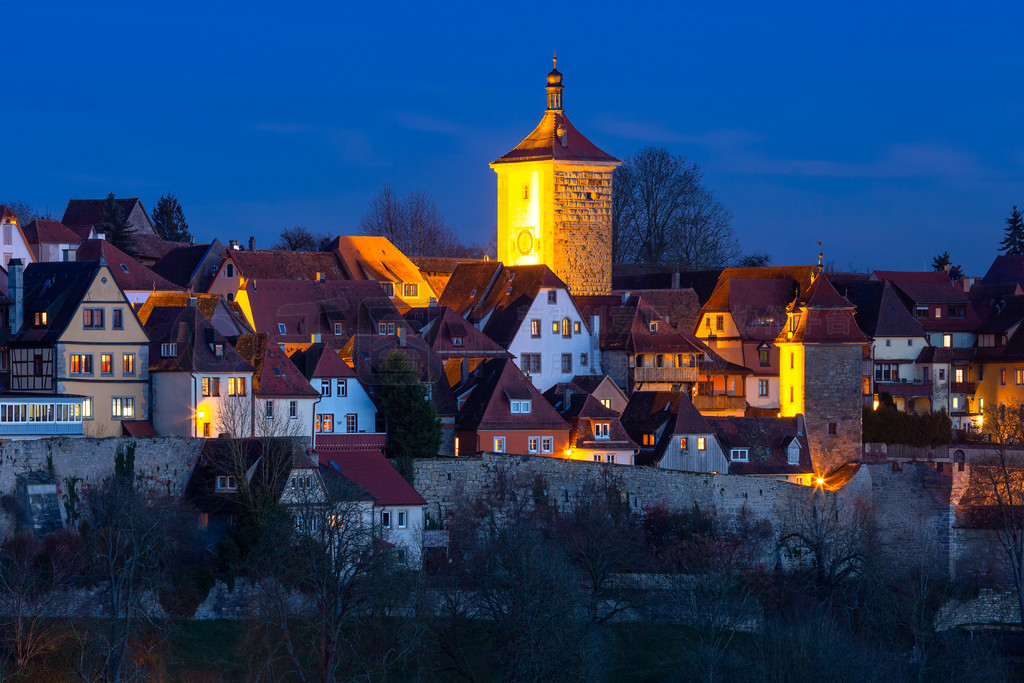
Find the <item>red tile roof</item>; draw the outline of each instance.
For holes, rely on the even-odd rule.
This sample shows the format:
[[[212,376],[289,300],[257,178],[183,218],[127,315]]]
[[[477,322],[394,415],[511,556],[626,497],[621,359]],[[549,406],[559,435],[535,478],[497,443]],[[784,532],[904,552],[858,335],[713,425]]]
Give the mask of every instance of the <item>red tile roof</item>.
[[[732,448],[748,448],[748,462],[730,461],[729,474],[764,474],[783,475],[812,473],[813,469],[809,445],[800,417],[781,418],[777,417],[708,417],[707,421],[715,432],[728,456]],[[787,449],[794,439],[798,442],[799,460],[797,464],[789,464]]]
[[[568,430],[568,425],[516,365],[509,358],[487,360],[479,366],[466,385],[460,385],[455,388],[457,396],[468,392],[464,405],[455,422],[459,428],[475,430]],[[528,399],[532,401],[530,414],[511,414],[510,399]]]
[[[403,316],[441,358],[458,357],[492,357],[507,356],[508,352],[467,321],[452,309],[445,306],[410,308]],[[461,339],[461,344],[456,346],[454,342],[455,338]]]
[[[314,389],[299,370],[276,344],[269,341],[268,335],[264,333],[256,333],[239,337],[235,347],[241,357],[255,368],[253,379],[254,394],[260,397],[316,397],[320,394]]]
[[[138,438],[154,438],[158,436],[150,421],[121,421],[123,435]]]
[[[779,333],[776,343],[792,342],[808,344],[867,344],[871,341],[857,326],[854,316],[855,307],[850,301],[838,294],[826,276],[822,275],[815,280],[809,299],[805,303],[797,302],[800,309],[799,320],[795,330],[790,330],[788,326]]]
[[[286,250],[261,250],[249,251],[226,249],[224,257],[233,261],[239,276],[248,280],[291,280],[314,281],[318,280],[317,273],[322,273],[321,277],[325,280],[346,280],[351,278],[347,276],[334,252],[298,252]]]
[[[102,257],[110,268],[111,273],[121,288],[126,291],[181,291],[181,287],[167,280],[105,240],[93,239],[84,241],[76,252],[76,261],[97,261]]]
[[[145,233],[136,233],[132,235],[132,244],[139,258],[145,259],[154,262],[164,257],[172,250],[189,246],[188,242],[176,242],[164,240],[161,236]]]
[[[94,226],[100,224],[104,221],[104,209],[105,199],[83,199],[79,200],[70,200],[60,222],[82,235],[81,230],[85,231],[84,240],[88,235],[88,230]],[[116,202],[126,220],[130,217],[136,205],[140,203],[139,198],[117,198]],[[138,231],[142,226],[132,226]]]
[[[144,327],[151,340],[149,352],[150,372],[235,372],[246,373],[253,372],[253,367],[239,355],[223,335],[213,327],[197,306],[152,307],[147,313]],[[175,356],[166,358],[162,356],[162,345],[169,342],[176,343]],[[221,344],[222,355],[216,356],[215,344]]]
[[[27,224],[23,229],[26,239],[31,245],[37,245],[41,243],[60,243],[77,244],[81,242],[81,237],[58,221],[40,219],[36,219]]]
[[[548,110],[534,130],[516,147],[491,163],[498,164],[510,162],[544,160],[569,161],[587,161],[619,164],[619,160],[604,152],[577,130],[563,112]]]
[[[290,356],[292,362],[309,381],[315,378],[357,378],[355,370],[342,360],[337,350],[328,343],[321,342],[313,344],[308,348],[296,351]]]
[[[367,279],[388,282],[417,283],[423,279],[419,270],[413,262],[386,238],[377,236],[360,236],[342,235],[332,241],[330,247],[344,266],[347,276],[354,280],[363,280]]]
[[[673,436],[680,435],[712,434],[712,430],[708,422],[693,405],[688,396],[681,392],[661,391],[637,391],[631,395],[627,406],[620,419],[630,437],[635,443],[642,444],[645,434],[661,434],[654,446],[643,446],[634,461],[639,465],[656,465],[664,456]]]
[[[406,481],[382,454],[371,452],[355,453],[331,451],[320,455],[322,464],[326,458],[326,465],[336,471],[371,495],[379,506],[419,506],[426,505],[425,499]]]

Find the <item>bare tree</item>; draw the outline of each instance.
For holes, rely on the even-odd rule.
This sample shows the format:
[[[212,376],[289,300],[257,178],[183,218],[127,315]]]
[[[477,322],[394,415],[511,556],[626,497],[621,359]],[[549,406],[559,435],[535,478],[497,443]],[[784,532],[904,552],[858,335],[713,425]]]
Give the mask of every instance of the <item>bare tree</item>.
[[[5,542],[0,553],[0,679],[12,674],[25,672],[30,663],[42,655],[58,648],[69,638],[70,633],[61,617],[67,617],[71,606],[66,592],[81,575],[85,567],[81,538],[76,531],[64,529],[50,534],[43,539],[37,539],[30,533],[19,534]]]
[[[29,203],[24,201],[8,201],[0,203],[7,206],[15,216],[19,225],[23,226],[34,220],[58,220],[59,216],[55,210],[48,206],[38,209]]]
[[[372,200],[369,208],[361,220],[362,235],[385,237],[401,251],[410,256],[455,256],[459,246],[457,237],[432,198],[422,191],[412,191],[403,199],[398,196],[387,182]]]
[[[702,184],[702,172],[696,165],[661,148],[647,147],[628,158],[615,172],[613,192],[613,261],[671,265],[680,268],[704,268],[729,264],[739,256],[739,249],[731,228],[731,215]]]
[[[324,234],[315,234],[307,228],[302,226],[294,226],[294,227],[283,230],[279,237],[277,242],[273,245],[273,249],[303,252],[313,252],[322,250],[329,237]]]

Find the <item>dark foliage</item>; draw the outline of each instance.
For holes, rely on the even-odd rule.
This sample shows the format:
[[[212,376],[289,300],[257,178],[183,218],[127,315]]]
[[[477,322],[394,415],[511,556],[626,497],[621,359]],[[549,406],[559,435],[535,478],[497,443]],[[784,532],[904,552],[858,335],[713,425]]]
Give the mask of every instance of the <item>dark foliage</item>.
[[[945,411],[916,414],[903,412],[896,409],[887,394],[883,394],[877,411],[865,406],[863,410],[863,441],[871,443],[904,444],[919,446],[938,446],[952,443],[952,422]]]
[[[192,236],[181,206],[173,194],[162,195],[152,213],[152,222],[157,233],[165,240],[179,242],[192,242]]]

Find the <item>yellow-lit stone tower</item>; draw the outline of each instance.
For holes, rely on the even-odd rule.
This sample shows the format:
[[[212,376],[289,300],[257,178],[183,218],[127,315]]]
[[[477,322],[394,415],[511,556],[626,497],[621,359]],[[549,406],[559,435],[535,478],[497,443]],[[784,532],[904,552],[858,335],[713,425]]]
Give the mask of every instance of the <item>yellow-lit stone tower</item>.
[[[498,176],[497,227],[497,258],[507,265],[546,264],[565,282],[573,294],[601,294],[611,291],[612,239],[612,172],[621,162],[600,149],[574,128],[562,108],[562,74],[554,67],[547,77],[547,108],[541,122],[519,145],[490,164]]]

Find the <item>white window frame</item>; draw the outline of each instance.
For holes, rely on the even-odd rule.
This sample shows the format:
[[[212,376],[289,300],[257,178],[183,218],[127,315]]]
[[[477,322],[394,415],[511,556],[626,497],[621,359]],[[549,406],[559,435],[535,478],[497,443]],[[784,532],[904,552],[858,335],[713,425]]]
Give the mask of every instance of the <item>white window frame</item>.
[[[498,453],[504,453],[506,448],[506,438],[503,436],[493,437],[493,452]]]
[[[730,450],[730,460],[736,462],[749,462],[749,449],[745,448],[735,448]]]
[[[553,453],[553,436],[541,436],[541,452],[546,454]]]
[[[539,453],[540,449],[540,437],[536,436],[529,436],[528,439],[528,454],[535,454]]]
[[[397,527],[400,529],[404,529],[408,527],[408,511],[401,510],[397,512]]]

